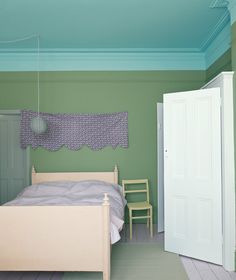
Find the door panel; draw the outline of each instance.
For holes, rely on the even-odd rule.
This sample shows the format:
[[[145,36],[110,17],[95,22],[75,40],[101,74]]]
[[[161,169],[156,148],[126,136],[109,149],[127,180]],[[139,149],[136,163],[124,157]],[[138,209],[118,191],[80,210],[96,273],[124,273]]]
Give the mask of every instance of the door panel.
[[[29,180],[27,171],[28,165],[28,160],[27,151],[20,148],[20,115],[0,115],[0,203],[2,204],[16,197],[17,194],[27,185]]]
[[[221,158],[220,93],[220,89],[209,89],[196,91],[168,94],[164,95],[164,147],[165,151],[164,162],[165,204],[165,250],[219,264],[222,264],[222,217],[221,194]]]

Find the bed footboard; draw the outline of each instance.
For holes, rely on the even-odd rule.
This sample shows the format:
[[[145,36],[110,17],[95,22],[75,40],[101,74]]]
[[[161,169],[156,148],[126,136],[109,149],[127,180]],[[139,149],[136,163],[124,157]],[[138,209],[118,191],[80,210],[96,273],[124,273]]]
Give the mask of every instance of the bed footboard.
[[[27,271],[99,271],[103,272],[103,280],[110,280],[110,230],[109,201],[106,194],[102,206],[0,206],[0,223],[1,227],[0,236],[0,271],[16,271],[20,270]]]

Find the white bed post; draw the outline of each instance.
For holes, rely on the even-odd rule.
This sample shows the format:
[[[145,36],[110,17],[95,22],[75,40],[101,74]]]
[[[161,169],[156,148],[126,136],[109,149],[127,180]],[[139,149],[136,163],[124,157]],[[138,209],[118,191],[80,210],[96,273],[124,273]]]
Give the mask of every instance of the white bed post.
[[[103,258],[104,262],[103,269],[103,280],[110,280],[110,206],[109,199],[107,193],[104,194],[103,205],[103,212],[104,228],[103,226],[104,232],[104,239]]]
[[[114,180],[115,184],[118,184],[118,169],[117,165],[115,165],[114,172]]]

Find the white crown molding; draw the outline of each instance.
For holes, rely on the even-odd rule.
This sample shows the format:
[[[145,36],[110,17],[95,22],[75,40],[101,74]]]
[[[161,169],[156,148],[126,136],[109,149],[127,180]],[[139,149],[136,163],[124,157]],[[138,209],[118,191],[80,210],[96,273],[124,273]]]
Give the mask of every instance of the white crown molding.
[[[121,71],[132,70],[136,71],[141,70],[205,70],[206,66],[204,53],[199,52],[185,53],[140,53],[93,53],[40,53],[40,71]],[[32,53],[0,53],[0,71],[37,71],[37,63],[36,54]]]

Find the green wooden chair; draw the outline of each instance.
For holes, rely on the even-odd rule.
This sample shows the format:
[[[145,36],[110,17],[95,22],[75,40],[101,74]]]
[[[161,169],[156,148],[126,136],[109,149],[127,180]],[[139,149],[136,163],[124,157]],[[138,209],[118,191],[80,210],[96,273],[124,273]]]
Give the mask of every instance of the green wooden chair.
[[[150,234],[152,238],[153,236],[153,221],[152,217],[153,213],[152,206],[149,201],[149,188],[148,179],[140,179],[136,180],[122,180],[122,185],[124,198],[127,194],[141,193],[145,193],[146,195],[146,199],[145,201],[137,202],[128,202],[127,205],[129,212],[130,232],[130,238],[132,241],[132,221],[136,219],[147,219],[147,225],[150,229]],[[133,216],[133,211],[138,211],[141,210],[146,210],[147,214],[144,216]],[[144,185],[144,189],[139,189],[132,187],[132,189],[127,189],[128,184],[129,185],[137,185],[140,184]]]

